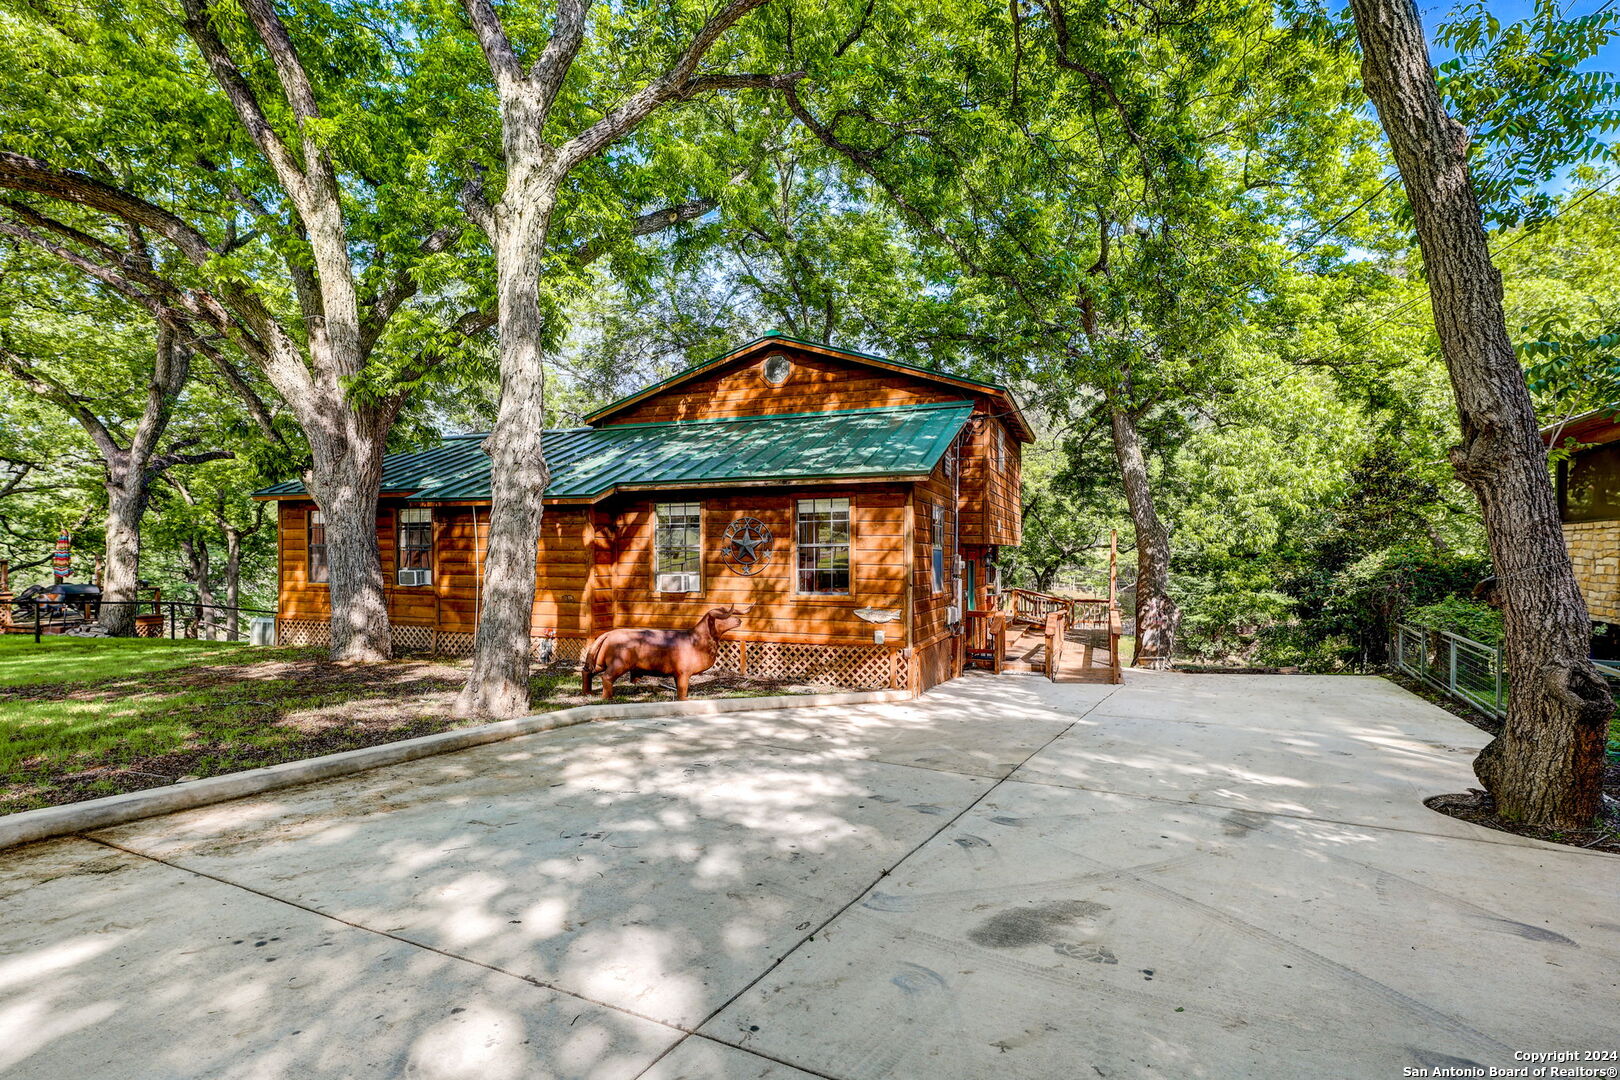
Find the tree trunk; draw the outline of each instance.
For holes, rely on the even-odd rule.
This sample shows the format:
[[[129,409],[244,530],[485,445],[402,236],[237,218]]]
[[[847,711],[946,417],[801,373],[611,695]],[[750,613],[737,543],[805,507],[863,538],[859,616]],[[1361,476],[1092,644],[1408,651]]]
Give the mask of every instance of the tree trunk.
[[[1171,661],[1180,620],[1180,609],[1169,594],[1170,558],[1170,535],[1158,516],[1153,499],[1147,465],[1133,415],[1118,405],[1111,407],[1111,426],[1114,448],[1128,507],[1135,527],[1138,570],[1135,603],[1135,649],[1133,665],[1164,669]]]
[[[531,65],[521,62],[491,0],[463,0],[469,19],[492,73],[500,105],[506,183],[499,204],[489,207],[478,179],[461,192],[467,212],[491,240],[496,252],[501,394],[495,427],[484,446],[491,458],[492,500],[482,607],[472,669],[456,708],[462,716],[515,716],[527,711],[530,634],[543,493],[549,478],[543,451],[545,384],[541,352],[545,323],[538,301],[549,224],[560,185],[574,166],[602,152],[659,108],[709,90],[787,87],[805,76],[800,72],[787,75],[697,74],[703,58],[733,24],[767,0],[728,0],[693,34],[672,65],[560,146],[544,137],[551,108],[584,39],[590,5],[584,0],[562,0],[556,5],[550,39]]]
[[[225,615],[225,624],[230,640],[238,640],[240,633],[240,564],[242,531],[227,525],[223,530],[226,544],[225,582],[227,611]]]
[[[107,501],[105,582],[98,621],[114,636],[133,636],[140,556],[140,526],[149,501],[153,459],[172,414],[173,406],[189,375],[190,352],[178,342],[174,328],[159,322],[154,341],[154,363],[143,412],[127,449],[120,449],[103,426],[96,422],[90,433],[99,444],[105,464]]]
[[[537,300],[546,238],[559,178],[545,154],[541,164],[510,170],[505,194],[493,213],[497,254],[501,391],[496,423],[484,446],[491,459],[492,499],[481,608],[472,671],[456,706],[459,716],[511,717],[525,714],[529,707],[530,636],[544,490],[549,478],[543,449],[545,380],[540,348],[545,323]],[[523,122],[508,115],[508,126]]]
[[[1363,52],[1363,80],[1388,137],[1410,201],[1428,280],[1434,320],[1457,403],[1462,442],[1450,452],[1458,476],[1478,496],[1502,598],[1509,697],[1505,729],[1476,758],[1475,769],[1504,819],[1569,830],[1590,827],[1600,807],[1605,732],[1613,706],[1607,687],[1590,662],[1590,620],[1567,554],[1533,406],[1506,329],[1500,276],[1490,260],[1487,237],[1467,163],[1468,133],[1445,112],[1431,68],[1418,10],[1411,0],[1351,0]]]
[[[140,526],[149,499],[149,488],[144,467],[131,466],[125,453],[121,462],[108,462],[106,488],[108,503],[105,525],[105,575],[98,621],[113,636],[132,636],[134,631],[134,602],[137,598],[140,551]]]
[[[181,548],[187,560],[187,576],[196,588],[198,605],[197,634],[199,639],[210,639],[215,617],[213,607],[216,602],[210,581],[211,574],[210,553],[205,540],[199,537],[181,539]]]
[[[329,578],[331,658],[339,662],[370,663],[386,661],[392,657],[392,640],[377,537],[377,513],[386,435],[394,417],[387,409],[347,406],[338,420],[329,424],[304,426],[309,435],[313,461],[306,484],[325,521]]]

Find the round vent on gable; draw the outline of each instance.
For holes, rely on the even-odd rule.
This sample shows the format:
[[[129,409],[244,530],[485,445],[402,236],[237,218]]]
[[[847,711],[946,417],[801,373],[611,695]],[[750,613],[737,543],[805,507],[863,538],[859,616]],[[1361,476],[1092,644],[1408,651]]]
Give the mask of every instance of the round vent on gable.
[[[765,381],[772,385],[782,385],[790,375],[792,368],[791,360],[785,355],[776,353],[765,360],[762,370],[762,375]]]

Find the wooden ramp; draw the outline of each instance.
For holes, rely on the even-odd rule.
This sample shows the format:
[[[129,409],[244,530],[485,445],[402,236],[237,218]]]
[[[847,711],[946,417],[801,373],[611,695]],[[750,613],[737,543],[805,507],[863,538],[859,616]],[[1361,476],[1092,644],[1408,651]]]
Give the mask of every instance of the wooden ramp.
[[[1115,681],[1114,663],[1110,651],[1110,636],[1105,630],[1069,629],[1064,636],[1064,645],[1060,652],[1052,679],[1061,683],[1111,683]],[[1026,671],[1047,672],[1046,639],[1043,627],[1023,625],[1009,628],[1003,671]]]
[[[1123,681],[1119,644],[1123,624],[1117,602],[1117,535],[1110,543],[1109,586],[1106,596],[1060,596],[1016,587],[999,596],[996,608],[965,612],[964,665],[1000,673],[1004,671],[1038,671],[1057,682],[1092,682],[1116,684]]]
[[[1006,671],[1033,671],[1045,674],[1054,681],[1116,683],[1122,681],[1120,662],[1117,652],[1120,630],[1118,612],[1110,607],[1086,613],[1076,626],[1067,611],[1051,611],[1039,620],[1000,611],[975,611],[967,613],[966,665],[999,673]],[[1068,610],[1074,611],[1082,602],[1075,601]]]

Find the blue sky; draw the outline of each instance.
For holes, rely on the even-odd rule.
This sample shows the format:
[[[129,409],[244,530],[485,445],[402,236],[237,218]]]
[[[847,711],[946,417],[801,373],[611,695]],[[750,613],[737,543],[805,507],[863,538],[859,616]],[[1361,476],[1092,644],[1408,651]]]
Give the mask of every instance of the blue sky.
[[[1534,4],[1528,0],[1491,0],[1486,7],[1503,23],[1517,22],[1533,14]],[[1435,3],[1419,0],[1425,27],[1430,30],[1447,19],[1458,6],[1448,2]],[[1620,71],[1620,42],[1612,42],[1585,67],[1601,70]],[[1565,17],[1571,18],[1589,14],[1614,4],[1615,0],[1566,0],[1564,11]],[[1437,64],[1446,58],[1436,51],[1434,59]]]
[[[1450,58],[1450,53],[1434,47],[1432,37],[1433,29],[1453,17],[1463,5],[1463,1],[1443,0],[1418,0],[1426,31],[1431,35],[1431,59],[1437,65]],[[1534,15],[1534,0],[1487,0],[1487,9],[1503,24],[1521,21]],[[1620,73],[1620,40],[1611,40],[1607,46],[1581,66],[1582,70]],[[1581,17],[1620,4],[1620,0],[1563,0],[1563,14],[1565,18]],[[1546,190],[1557,193],[1567,188],[1569,181],[1567,171],[1545,183]],[[1612,144],[1620,135],[1612,134],[1599,137]]]

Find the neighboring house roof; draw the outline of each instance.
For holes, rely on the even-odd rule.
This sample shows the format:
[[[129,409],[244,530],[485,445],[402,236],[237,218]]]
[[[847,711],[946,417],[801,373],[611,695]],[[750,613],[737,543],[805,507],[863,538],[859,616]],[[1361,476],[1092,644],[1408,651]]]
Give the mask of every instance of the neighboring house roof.
[[[617,490],[713,486],[746,483],[926,477],[974,412],[970,401],[896,407],[546,431],[543,442],[551,477],[545,495],[548,500],[595,501]],[[487,501],[490,497],[490,461],[480,448],[481,435],[459,435],[430,450],[384,458],[382,492],[424,502]],[[288,482],[254,492],[261,497],[304,495],[303,483]]]
[[[928,381],[989,394],[1002,400],[1006,406],[1005,416],[1014,434],[1023,442],[1034,442],[1034,435],[1010,390],[1000,385],[873,355],[799,340],[776,332],[749,342],[717,357],[699,363],[605,406],[586,416],[586,423],[595,424],[639,402],[736,361],[750,354],[784,344],[816,354],[850,360],[866,366],[899,372]]]
[[[1620,441],[1620,420],[1614,407],[1604,407],[1570,417],[1558,423],[1550,424],[1540,429],[1543,442],[1551,445],[1555,440],[1560,447],[1572,441],[1578,444],[1604,445]]]

